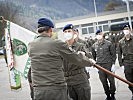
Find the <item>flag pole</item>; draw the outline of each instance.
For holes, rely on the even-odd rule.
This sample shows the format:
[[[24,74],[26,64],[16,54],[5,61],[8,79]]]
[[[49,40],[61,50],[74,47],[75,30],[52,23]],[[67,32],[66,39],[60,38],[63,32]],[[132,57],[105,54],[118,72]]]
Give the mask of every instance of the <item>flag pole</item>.
[[[114,77],[122,81],[131,86],[133,86],[133,83],[132,83],[127,80],[122,78],[117,75],[116,75],[113,73],[102,67],[96,64],[92,65],[100,70],[104,71],[105,73],[109,74]]]

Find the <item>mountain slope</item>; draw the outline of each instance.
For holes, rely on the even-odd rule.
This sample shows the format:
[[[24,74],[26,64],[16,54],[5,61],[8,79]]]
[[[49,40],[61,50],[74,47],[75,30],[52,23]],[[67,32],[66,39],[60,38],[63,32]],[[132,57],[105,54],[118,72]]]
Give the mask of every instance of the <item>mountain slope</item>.
[[[68,18],[74,17],[87,15],[92,14],[94,14],[95,11],[94,6],[94,0],[1,0],[0,1],[5,1],[12,2],[17,5],[20,12],[19,11],[18,17],[19,19],[17,24],[18,24],[31,30],[32,30],[36,29],[36,25],[35,23],[38,18],[43,17],[47,17],[52,19],[55,20],[63,19]],[[95,0],[96,1],[97,13],[102,12],[104,12],[104,10],[106,6],[110,1],[115,3],[121,6],[126,5],[122,0]],[[131,2],[130,3],[131,5]],[[24,20],[21,20],[22,19]]]

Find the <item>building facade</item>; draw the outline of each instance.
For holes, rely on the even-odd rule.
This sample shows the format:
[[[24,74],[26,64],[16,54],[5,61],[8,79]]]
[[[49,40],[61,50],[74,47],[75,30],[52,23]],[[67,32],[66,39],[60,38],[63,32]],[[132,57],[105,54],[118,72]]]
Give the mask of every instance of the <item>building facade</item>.
[[[103,13],[99,13],[97,17],[96,18],[94,14],[91,15],[78,17],[67,19],[56,21],[56,25],[55,23],[57,29],[61,30],[66,24],[72,24],[77,28],[78,28],[80,32],[80,36],[84,38],[84,37],[93,36],[94,36],[97,29],[101,29],[104,32],[109,32],[110,30],[110,26],[113,24],[117,24],[121,23],[128,22],[128,13],[126,9],[126,7],[120,7],[116,9],[117,10],[105,12]],[[130,10],[130,15],[133,22],[133,6],[131,6],[130,8],[131,12]]]

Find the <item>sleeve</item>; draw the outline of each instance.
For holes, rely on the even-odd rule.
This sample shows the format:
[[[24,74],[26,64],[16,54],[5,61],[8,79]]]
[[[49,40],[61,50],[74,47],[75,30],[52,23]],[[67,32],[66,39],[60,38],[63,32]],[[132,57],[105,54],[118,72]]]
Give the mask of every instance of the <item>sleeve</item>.
[[[96,61],[96,54],[95,47],[94,44],[91,48],[92,55],[95,61]]]
[[[116,58],[116,51],[115,44],[114,46],[111,42],[110,47],[110,53],[112,56],[112,60],[113,64],[115,64]]]
[[[85,53],[85,56],[89,57],[87,58],[92,58],[93,60],[93,57],[91,52],[85,45],[83,46],[82,47],[82,51],[86,52]]]
[[[68,48],[67,44],[63,43],[60,43],[58,44],[59,48],[59,52],[63,58],[64,59],[69,62],[73,64],[75,64],[83,67],[86,66],[91,66],[94,64],[88,59],[89,58],[80,54],[79,55],[75,52],[72,50]]]
[[[122,50],[121,43],[119,41],[118,48],[118,57],[119,65],[122,66],[123,66],[122,54]]]

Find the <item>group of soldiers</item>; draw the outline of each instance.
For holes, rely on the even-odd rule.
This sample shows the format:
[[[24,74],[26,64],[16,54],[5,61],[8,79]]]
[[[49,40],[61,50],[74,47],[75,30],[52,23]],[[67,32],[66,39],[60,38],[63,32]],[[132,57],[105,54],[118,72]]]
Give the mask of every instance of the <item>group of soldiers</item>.
[[[87,44],[88,40],[87,42],[79,38],[79,34],[78,30],[74,28],[73,24],[68,24],[64,26],[63,30],[63,37],[65,42],[63,42],[59,40],[51,39],[54,26],[53,22],[50,20],[46,18],[42,18],[38,20],[38,28],[37,30],[39,34],[37,38],[30,43],[29,44],[29,50],[28,52],[31,59],[31,69],[29,72],[29,80],[32,90],[33,90],[31,95],[33,100],[91,100],[91,88],[88,78],[89,80],[89,74],[84,67],[88,66],[90,67],[94,65],[95,63],[112,72],[115,72],[116,50],[117,47],[119,65],[124,69],[125,75],[127,80],[133,83],[133,37],[131,34],[131,30],[129,25],[125,25],[123,28],[123,37],[119,42],[117,45],[106,39],[104,34],[101,30],[97,30],[96,35],[96,39],[98,40],[91,44]],[[101,70],[98,71],[99,75],[99,78],[103,86],[106,96],[107,96],[105,100],[116,100],[115,95],[116,90],[115,81],[114,77],[108,74],[107,74]],[[133,87],[129,86],[130,91],[131,89],[132,95],[131,100],[133,100]]]
[[[28,53],[31,60],[31,67],[28,74],[28,78],[30,86],[31,92],[31,96],[32,100],[91,100],[91,87],[89,81],[89,77],[90,79],[89,73],[85,68],[86,66],[91,67],[95,64],[97,64],[110,71],[115,72],[116,51],[117,51],[119,64],[124,70],[125,76],[127,80],[133,83],[133,38],[130,27],[129,25],[124,25],[122,33],[115,34],[111,34],[105,35],[101,30],[97,30],[96,34],[96,38],[94,41],[91,37],[85,41],[79,38],[79,32],[77,28],[76,30],[72,24],[68,24],[64,26],[63,30],[63,38],[65,42],[51,38],[54,26],[53,22],[46,18],[40,18],[38,21],[38,26],[37,31],[39,35],[38,35],[36,39],[29,43],[28,48]],[[114,77],[106,73],[101,70],[98,70],[99,78],[103,86],[104,91],[107,97],[106,96],[105,100],[116,100],[115,95],[116,90],[115,81]],[[132,95],[131,100],[133,100],[133,87],[129,85]]]

